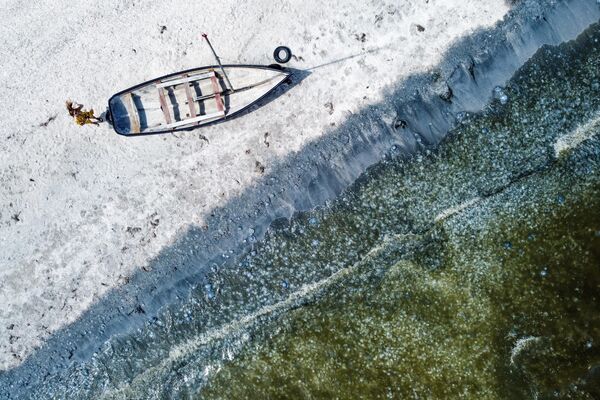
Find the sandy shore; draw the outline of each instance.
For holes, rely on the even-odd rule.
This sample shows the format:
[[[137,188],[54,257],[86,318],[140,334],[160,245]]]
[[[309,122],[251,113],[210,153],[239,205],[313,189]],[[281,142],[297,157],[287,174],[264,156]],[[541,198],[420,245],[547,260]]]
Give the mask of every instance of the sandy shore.
[[[194,5],[175,2],[93,3],[11,1],[0,11],[3,67],[0,76],[4,93],[0,116],[2,134],[0,168],[0,303],[0,369],[16,366],[52,333],[72,322],[111,289],[126,284],[132,274],[146,269],[149,261],[192,226],[220,230],[206,224],[212,211],[261,181],[266,175],[279,181],[278,186],[301,191],[310,167],[272,170],[293,153],[309,148],[312,142],[328,134],[354,113],[382,100],[386,91],[402,78],[426,70],[440,61],[446,49],[458,38],[493,24],[507,12],[509,6],[497,1],[376,2],[348,1],[334,8],[322,9],[322,3],[286,1],[277,6],[261,1],[227,1]],[[63,103],[69,97],[103,112],[107,98],[118,90],[166,73],[212,63],[211,55],[199,38],[200,32],[208,32],[225,62],[271,64],[271,52],[280,43],[290,46],[296,56],[288,66],[311,73],[272,102],[246,116],[221,125],[181,134],[132,139],[118,137],[108,126],[77,128],[65,113]],[[267,190],[255,191],[254,204],[268,203],[275,194]],[[263,213],[255,218],[258,227],[271,220],[272,214]],[[289,212],[311,205],[303,201],[289,204]],[[309,149],[316,157],[327,154],[328,148]],[[253,213],[252,204],[243,204],[239,213]],[[240,226],[240,230],[251,232],[252,226]]]

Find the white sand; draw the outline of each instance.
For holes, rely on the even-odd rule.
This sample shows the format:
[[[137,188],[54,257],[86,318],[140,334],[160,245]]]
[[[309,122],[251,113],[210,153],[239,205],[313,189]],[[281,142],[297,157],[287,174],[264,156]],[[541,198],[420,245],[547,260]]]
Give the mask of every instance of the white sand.
[[[349,113],[380,100],[385,88],[413,73],[426,70],[438,61],[449,44],[478,28],[490,26],[508,11],[501,0],[421,0],[381,1],[347,0],[328,8],[318,1],[264,1],[222,0],[217,2],[151,1],[38,1],[4,0],[0,13],[0,86],[2,90],[0,113],[0,183],[0,370],[17,365],[54,331],[77,318],[109,289],[122,284],[190,225],[202,225],[211,210],[243,191],[262,176],[255,168],[257,160],[266,167],[300,149],[346,119]],[[174,135],[133,138],[118,137],[108,126],[78,128],[65,112],[64,102],[68,97],[104,112],[107,99],[119,90],[166,73],[213,63],[212,56],[199,37],[205,31],[226,63],[272,64],[272,50],[278,45],[287,44],[300,59],[288,63],[291,68],[306,69],[342,60],[316,69],[301,83],[279,98],[245,117],[212,127]],[[418,33],[415,23],[426,28]],[[56,117],[44,127],[39,124]]]

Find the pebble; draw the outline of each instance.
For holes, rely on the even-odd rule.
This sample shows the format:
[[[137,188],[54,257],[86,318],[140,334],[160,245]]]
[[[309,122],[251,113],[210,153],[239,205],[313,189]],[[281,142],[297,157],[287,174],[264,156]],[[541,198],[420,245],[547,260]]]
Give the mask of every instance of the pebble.
[[[204,285],[204,286],[206,293],[206,295],[208,299],[213,299],[214,297],[214,292],[212,286],[213,285],[208,284]]]
[[[503,105],[507,104],[509,99],[504,91],[505,90],[501,87],[498,86],[494,88],[494,98],[498,99],[501,104]]]

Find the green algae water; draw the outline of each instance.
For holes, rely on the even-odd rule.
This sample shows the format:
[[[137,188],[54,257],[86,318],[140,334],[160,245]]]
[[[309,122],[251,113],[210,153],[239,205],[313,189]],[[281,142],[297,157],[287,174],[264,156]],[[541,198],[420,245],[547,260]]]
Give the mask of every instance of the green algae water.
[[[335,283],[317,303],[294,311],[277,322],[268,340],[225,367],[203,395],[210,398],[501,398],[560,397],[596,398],[600,388],[591,368],[600,363],[600,352],[597,346],[600,335],[599,295],[600,289],[600,213],[590,213],[590,208],[600,210],[599,191],[591,191],[572,201],[565,201],[557,211],[554,201],[508,211],[498,202],[484,212],[497,212],[492,227],[486,222],[477,236],[468,238],[454,225],[466,223],[458,217],[423,236],[397,237],[386,242],[357,267],[353,274]],[[541,222],[521,226],[532,218]],[[398,247],[405,249],[401,257],[394,251]]]
[[[247,270],[267,268],[273,272],[288,267],[315,274],[323,285],[309,288],[303,302],[253,328],[252,337],[237,356],[217,369],[196,398],[463,398],[492,399],[537,398],[600,399],[600,67],[600,30],[595,26],[573,43],[541,50],[504,88],[497,88],[497,98],[482,115],[463,115],[463,124],[437,149],[407,160],[392,159],[372,169],[358,184],[331,207],[305,214],[272,230],[256,251],[245,260]],[[295,282],[281,281],[281,290],[287,290]]]

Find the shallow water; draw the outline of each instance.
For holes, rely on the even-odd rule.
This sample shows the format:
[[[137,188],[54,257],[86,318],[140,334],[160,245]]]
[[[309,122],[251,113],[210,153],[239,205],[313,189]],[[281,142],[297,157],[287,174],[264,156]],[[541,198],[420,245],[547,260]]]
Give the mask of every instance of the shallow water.
[[[216,372],[199,398],[597,398],[600,393],[600,126],[598,122],[600,78],[599,28],[595,26],[573,44],[540,51],[505,88],[498,89],[496,99],[482,115],[465,116],[464,125],[436,151],[406,161],[393,159],[375,168],[346,196],[329,209],[304,215],[273,231],[244,266],[249,270],[267,268],[275,271],[288,265],[327,277],[330,270],[338,271],[305,304],[257,328],[250,345]],[[582,140],[556,157],[554,143],[575,133]]]
[[[600,316],[598,312],[600,300],[600,187],[584,188],[575,197],[567,179],[562,186],[539,190],[545,179],[565,178],[555,173],[529,179],[523,186],[438,225],[424,235],[403,235],[387,239],[346,276],[337,279],[315,303],[293,311],[262,330],[261,340],[239,358],[224,367],[203,393],[203,398],[297,398],[302,397],[347,398],[527,398],[538,392],[543,396],[565,398],[574,394],[583,398],[594,398],[591,393],[599,394],[598,377],[592,378],[591,366],[600,366]],[[511,196],[536,196],[538,201],[512,208]]]

